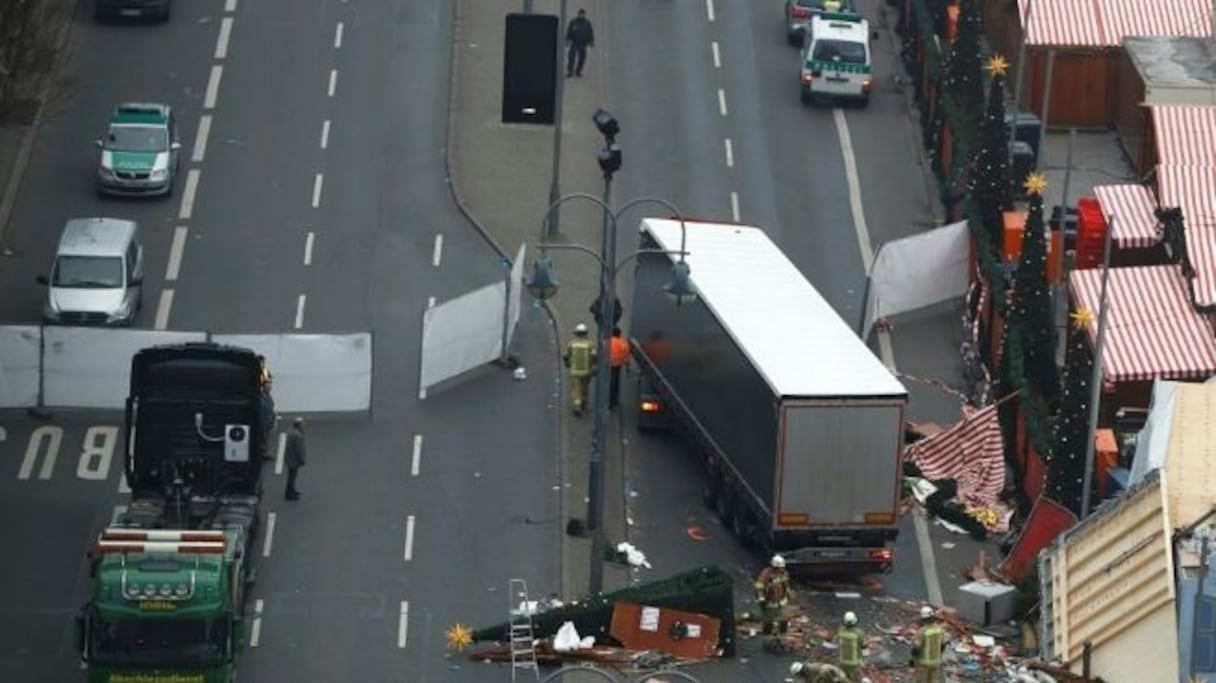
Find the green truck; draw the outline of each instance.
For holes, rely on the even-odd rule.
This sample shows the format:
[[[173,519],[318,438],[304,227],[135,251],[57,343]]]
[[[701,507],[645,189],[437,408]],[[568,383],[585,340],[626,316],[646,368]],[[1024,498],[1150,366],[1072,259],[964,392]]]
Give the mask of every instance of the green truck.
[[[132,500],[113,525],[101,531],[89,554],[93,594],[76,619],[77,644],[91,683],[217,683],[234,681],[236,656],[244,648],[246,635],[245,602],[256,576],[252,562],[259,525],[263,455],[273,422],[272,409],[261,389],[266,372],[260,357],[248,350],[205,343],[153,347],[138,352],[132,362],[131,393],[126,406],[125,469]]]

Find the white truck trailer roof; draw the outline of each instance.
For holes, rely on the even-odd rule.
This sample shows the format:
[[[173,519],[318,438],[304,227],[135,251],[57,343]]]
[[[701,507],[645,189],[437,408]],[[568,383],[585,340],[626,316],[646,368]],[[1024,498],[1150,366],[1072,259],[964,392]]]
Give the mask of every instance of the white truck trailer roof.
[[[790,397],[880,397],[907,396],[907,390],[761,229],[747,226],[684,221],[687,229],[686,257],[692,281],[700,297],[778,395]],[[679,220],[644,218],[639,229],[651,235],[663,250],[675,251],[681,248],[681,229]]]

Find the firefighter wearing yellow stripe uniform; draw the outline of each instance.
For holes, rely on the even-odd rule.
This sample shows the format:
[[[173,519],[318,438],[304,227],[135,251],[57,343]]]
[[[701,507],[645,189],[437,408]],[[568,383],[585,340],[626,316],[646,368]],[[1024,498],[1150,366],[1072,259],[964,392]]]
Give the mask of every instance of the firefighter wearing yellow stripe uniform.
[[[861,679],[860,672],[862,661],[862,651],[864,647],[864,638],[857,627],[858,621],[856,614],[849,610],[843,617],[843,626],[837,631],[838,666],[844,673],[851,683],[860,683]]]
[[[919,683],[942,683],[942,656],[944,649],[946,637],[945,631],[937,622],[935,613],[932,607],[924,606],[921,610],[921,620],[923,624],[913,640],[913,648],[912,652],[916,675],[915,680]]]
[[[594,342],[588,338],[587,325],[580,323],[574,328],[574,338],[568,343],[563,358],[564,363],[569,370],[573,411],[576,416],[581,415],[587,404],[588,390],[596,358],[596,353]]]
[[[770,565],[761,571],[756,580],[754,586],[756,599],[760,607],[764,633],[777,635],[784,632],[785,623],[783,617],[784,609],[788,603],[790,592],[790,582],[784,558],[780,555],[773,555]]]

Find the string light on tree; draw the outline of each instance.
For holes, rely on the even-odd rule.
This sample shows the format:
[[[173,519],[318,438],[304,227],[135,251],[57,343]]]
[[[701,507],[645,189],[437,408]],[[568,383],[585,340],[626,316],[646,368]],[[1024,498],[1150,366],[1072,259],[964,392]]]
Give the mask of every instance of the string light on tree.
[[[1013,304],[1010,314],[1012,325],[1018,329],[1022,344],[1024,373],[1026,382],[1048,406],[1054,407],[1059,394],[1059,378],[1055,358],[1055,331],[1052,313],[1052,300],[1047,281],[1047,252],[1043,214],[1043,195],[1047,188],[1047,181],[1042,173],[1036,172],[1029,175],[1024,184],[1030,202],[1022,239],[1022,250],[1014,277]]]
[[[1091,398],[1090,388],[1093,368],[1093,359],[1086,343],[1095,320],[1093,310],[1081,308],[1070,315],[1071,325],[1064,383],[1049,456],[1046,489],[1048,497],[1079,515],[1081,506],[1086,455],[1089,435],[1089,405]]]
[[[998,259],[1004,231],[1003,213],[1012,207],[1008,161],[1008,144],[1005,121],[1006,110],[1004,92],[1005,74],[1010,66],[1003,56],[994,53],[985,63],[984,70],[990,75],[990,88],[984,116],[979,125],[978,150],[968,189],[974,202],[979,224],[987,238],[992,257]]]

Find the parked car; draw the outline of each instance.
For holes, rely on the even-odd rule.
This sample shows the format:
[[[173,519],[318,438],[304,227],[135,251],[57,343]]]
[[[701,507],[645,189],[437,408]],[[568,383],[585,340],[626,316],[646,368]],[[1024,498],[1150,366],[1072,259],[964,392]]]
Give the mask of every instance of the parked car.
[[[176,121],[172,109],[168,105],[152,103],[123,103],[112,109],[107,133],[95,143],[101,151],[96,176],[97,189],[101,194],[120,195],[167,195],[171,192],[180,162],[180,147]]]
[[[123,17],[138,18],[148,17],[163,21],[168,21],[171,13],[171,0],[94,0],[94,10],[96,18],[100,20]]]
[[[95,217],[70,219],[64,227],[51,268],[50,276],[38,276],[38,282],[47,286],[47,296],[43,309],[43,321],[52,324],[87,325],[130,325],[142,305],[143,251],[140,243],[138,225],[132,221],[113,218]]]

